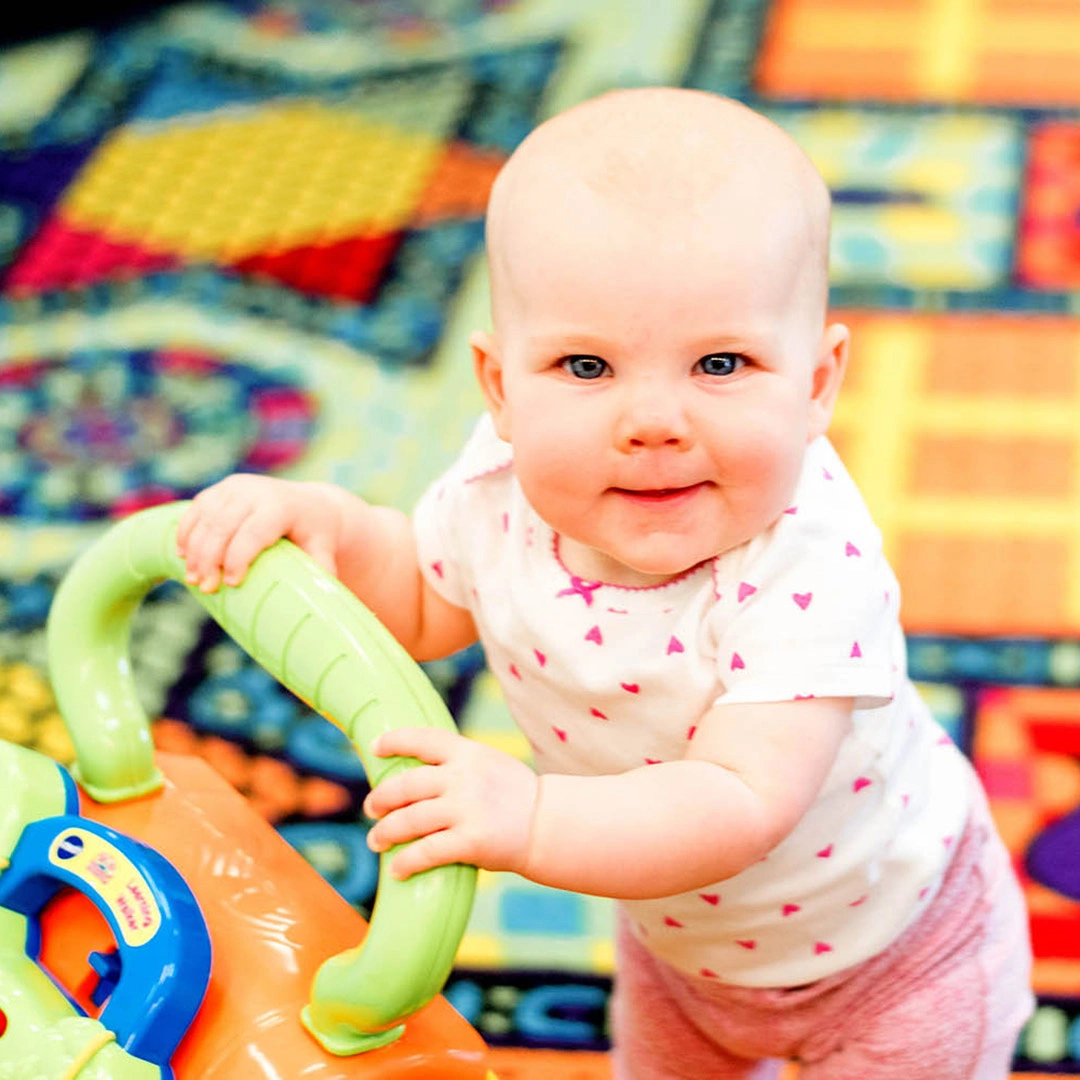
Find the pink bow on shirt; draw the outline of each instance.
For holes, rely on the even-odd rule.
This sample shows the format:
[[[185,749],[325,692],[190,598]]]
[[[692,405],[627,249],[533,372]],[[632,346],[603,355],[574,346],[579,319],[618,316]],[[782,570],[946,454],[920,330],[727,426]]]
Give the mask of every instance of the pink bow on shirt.
[[[587,582],[575,575],[570,576],[571,587],[557,592],[557,597],[580,595],[585,601],[587,606],[591,606],[593,602],[593,593],[602,586],[604,582]]]

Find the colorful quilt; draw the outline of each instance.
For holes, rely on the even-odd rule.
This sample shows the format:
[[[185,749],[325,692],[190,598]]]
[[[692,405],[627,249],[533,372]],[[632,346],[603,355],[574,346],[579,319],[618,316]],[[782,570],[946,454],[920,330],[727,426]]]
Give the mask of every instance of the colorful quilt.
[[[896,0],[881,6],[817,0],[676,0],[660,6],[562,0],[242,0],[171,5],[110,31],[76,32],[0,50],[0,734],[68,762],[73,754],[49,688],[42,629],[57,582],[75,555],[114,520],[141,507],[185,497],[237,469],[342,483],[372,499],[407,508],[451,457],[480,408],[468,369],[465,334],[485,320],[482,216],[491,181],[508,154],[548,111],[610,87],[666,82],[733,94],[759,107],[801,141],[834,192],[833,307],[853,331],[853,355],[832,435],[872,507],[901,582],[912,672],[936,714],[975,761],[1027,889],[1040,1006],[1018,1047],[1018,1073],[1080,1074],[1080,275],[1080,4],[984,0]],[[367,781],[343,738],[251,661],[177,585],[155,589],[138,614],[131,653],[158,744],[209,758],[348,900],[366,911],[378,876],[360,809]],[[508,875],[482,874],[475,909],[447,995],[503,1056],[502,1076],[605,1076],[611,965],[611,904],[533,885]],[[480,653],[475,648],[425,668],[468,733],[528,758]]]

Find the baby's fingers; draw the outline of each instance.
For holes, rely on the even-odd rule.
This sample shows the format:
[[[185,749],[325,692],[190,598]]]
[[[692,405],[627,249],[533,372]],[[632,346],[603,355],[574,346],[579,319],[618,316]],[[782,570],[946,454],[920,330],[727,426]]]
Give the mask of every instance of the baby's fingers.
[[[176,528],[176,545],[179,556],[192,568],[192,557],[197,561],[206,542],[205,534],[200,538],[198,534],[200,525],[211,523],[231,533],[253,508],[251,499],[238,497],[235,488],[229,488],[230,478],[198,493],[181,515]]]
[[[261,552],[281,538],[283,534],[282,524],[276,515],[256,511],[244,519],[228,541],[221,561],[224,584],[234,586],[242,582],[250,565]]]
[[[428,799],[396,810],[369,830],[367,844],[372,851],[381,852],[395,845],[408,842],[452,826],[452,817],[444,800]]]
[[[245,501],[224,502],[216,499],[205,499],[201,507],[198,500],[195,507],[199,512],[182,550],[187,569],[186,580],[206,592],[213,592],[219,585],[226,552],[234,536],[251,514],[251,505]]]
[[[469,846],[462,840],[459,830],[451,828],[429,833],[411,843],[395,856],[389,868],[392,877],[401,880],[435,867],[460,862],[469,863]]]
[[[446,787],[446,776],[437,766],[421,766],[407,769],[379,783],[366,797],[363,804],[364,814],[376,819],[402,807],[421,801],[429,801],[443,794]]]
[[[185,558],[186,551],[191,533],[198,519],[199,514],[193,502],[185,510],[178,521],[176,535],[176,541],[177,551],[181,558]]]
[[[194,526],[187,541],[184,557],[187,569],[185,580],[190,584],[199,587],[202,592],[213,593],[221,582],[221,570],[225,551],[231,538],[232,531],[219,523],[200,519]]]

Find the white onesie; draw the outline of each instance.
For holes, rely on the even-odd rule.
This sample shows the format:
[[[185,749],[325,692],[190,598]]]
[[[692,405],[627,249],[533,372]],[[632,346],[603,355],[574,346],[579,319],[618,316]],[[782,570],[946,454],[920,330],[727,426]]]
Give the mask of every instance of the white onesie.
[[[583,775],[615,773],[683,757],[696,725],[713,704],[787,701],[804,697],[852,697],[856,703],[852,726],[818,798],[792,832],[763,860],[725,881],[677,896],[623,903],[638,938],[654,953],[685,972],[750,987],[783,987],[809,983],[865,960],[890,944],[933,898],[966,819],[971,791],[971,765],[934,720],[907,677],[904,638],[898,621],[899,589],[863,500],[825,437],[809,446],[792,504],[769,530],[739,548],[699,565],[660,587],[634,588],[580,580],[560,561],[559,537],[528,505],[513,472],[512,452],[484,415],[456,463],[422,497],[413,513],[421,566],[428,581],[447,600],[470,611],[511,712],[532,746],[538,771]]]

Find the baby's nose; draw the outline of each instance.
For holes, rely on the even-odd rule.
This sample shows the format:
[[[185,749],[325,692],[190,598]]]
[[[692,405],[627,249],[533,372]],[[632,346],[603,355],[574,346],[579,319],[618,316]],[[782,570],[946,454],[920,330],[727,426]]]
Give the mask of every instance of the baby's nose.
[[[620,448],[626,451],[663,446],[682,447],[690,441],[690,429],[685,412],[677,396],[654,390],[650,392],[639,394],[622,410],[617,427],[616,438]]]

